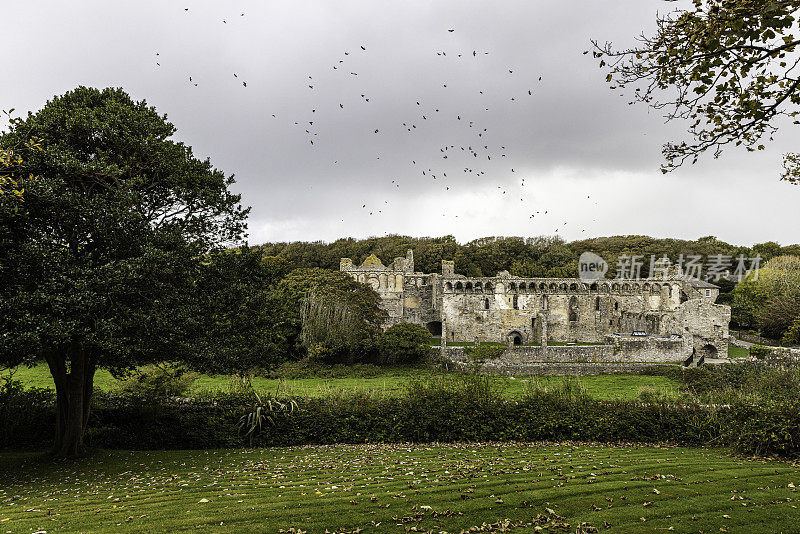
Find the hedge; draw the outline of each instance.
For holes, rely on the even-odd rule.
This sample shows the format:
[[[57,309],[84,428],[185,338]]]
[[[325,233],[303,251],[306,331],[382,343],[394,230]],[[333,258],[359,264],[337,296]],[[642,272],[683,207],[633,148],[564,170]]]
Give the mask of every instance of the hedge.
[[[797,456],[800,451],[800,400],[758,405],[739,403],[719,408],[698,404],[684,405],[619,401],[602,401],[563,392],[534,392],[518,401],[507,400],[476,387],[453,383],[417,384],[404,395],[386,397],[357,394],[295,399],[298,408],[291,414],[282,414],[255,439],[256,446],[277,446],[313,444],[484,441],[576,441],[642,443],[666,442],[689,446],[726,446],[747,454]],[[252,408],[252,397],[237,395],[218,395],[213,398],[183,402],[142,402],[142,398],[97,393],[85,442],[94,447],[128,449],[196,449],[244,446],[237,424],[240,417]],[[26,390],[0,396],[0,448],[44,448],[49,445],[54,417],[53,394],[45,390]]]

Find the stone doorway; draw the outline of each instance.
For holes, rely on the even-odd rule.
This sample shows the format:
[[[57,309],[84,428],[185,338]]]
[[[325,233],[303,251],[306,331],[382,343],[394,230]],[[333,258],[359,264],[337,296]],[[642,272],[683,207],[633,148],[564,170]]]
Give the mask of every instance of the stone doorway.
[[[433,337],[442,336],[442,322],[438,321],[427,322],[426,327]]]
[[[508,341],[516,346],[522,345],[524,341],[524,336],[518,331],[511,331],[507,336]]]

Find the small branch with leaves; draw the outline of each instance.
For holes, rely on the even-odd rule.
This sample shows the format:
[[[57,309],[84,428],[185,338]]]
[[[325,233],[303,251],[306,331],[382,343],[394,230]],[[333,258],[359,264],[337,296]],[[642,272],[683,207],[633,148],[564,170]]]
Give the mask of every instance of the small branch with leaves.
[[[654,36],[639,35],[637,47],[617,51],[610,43],[601,44],[593,40],[593,56],[599,60],[600,67],[610,69],[605,78],[612,89],[633,88],[631,105],[639,101],[664,112],[666,121],[687,121],[690,141],[666,142],[663,147],[665,162],[661,168],[664,173],[674,170],[687,161],[696,162],[701,154],[709,151],[718,158],[726,145],[743,146],[747,151],[765,150],[764,140],[773,140],[783,118],[800,125],[800,76],[795,70],[800,62],[798,15],[800,0],[782,1],[740,0],[694,0],[691,8],[674,10],[657,18],[657,30]],[[796,184],[800,175],[800,155],[785,154],[783,180]]]

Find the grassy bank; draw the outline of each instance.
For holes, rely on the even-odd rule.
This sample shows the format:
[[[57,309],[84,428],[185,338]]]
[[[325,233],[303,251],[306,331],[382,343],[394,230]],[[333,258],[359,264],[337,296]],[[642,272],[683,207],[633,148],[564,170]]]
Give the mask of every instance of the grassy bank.
[[[185,532],[199,529],[211,532],[271,532],[294,528],[310,532],[406,532],[409,526],[416,531],[455,532],[508,519],[511,527],[505,531],[533,532],[537,521],[547,533],[554,523],[571,525],[552,532],[573,532],[582,523],[613,532],[792,532],[796,530],[798,467],[785,462],[739,459],[721,451],[692,448],[614,447],[586,445],[468,444],[417,446],[406,445],[305,447],[250,450],[170,451],[98,451],[90,460],[71,463],[50,463],[30,453],[0,453],[0,527],[3,531],[126,532]]]
[[[278,392],[284,395],[306,397],[324,397],[334,393],[382,393],[393,395],[401,393],[410,379],[437,375],[441,372],[433,368],[389,367],[384,369],[377,368],[377,376],[362,377],[273,379],[258,377],[253,378],[253,385],[258,391]],[[643,388],[651,392],[667,395],[676,395],[680,383],[664,376],[620,375],[583,376],[575,378],[586,390],[589,395],[598,399],[613,399],[630,400],[638,397]],[[519,397],[530,387],[536,385],[555,386],[564,382],[562,377],[498,377],[489,378],[496,383],[503,394],[510,397]],[[19,366],[15,371],[14,378],[23,382],[26,387],[55,388],[46,364],[41,364],[31,368]],[[215,391],[226,391],[236,387],[235,379],[226,375],[201,375],[192,386],[192,392]],[[107,371],[99,370],[95,376],[95,386],[104,391],[112,391],[120,385]]]

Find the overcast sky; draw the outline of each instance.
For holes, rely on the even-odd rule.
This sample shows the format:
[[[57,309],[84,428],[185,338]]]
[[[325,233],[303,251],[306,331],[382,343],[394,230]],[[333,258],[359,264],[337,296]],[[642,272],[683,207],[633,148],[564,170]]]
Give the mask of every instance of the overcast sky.
[[[3,1],[4,28],[0,35],[5,76],[0,88],[0,109],[39,110],[49,98],[80,85],[124,87],[134,99],[145,99],[177,125],[179,137],[223,171],[235,174],[244,204],[252,206],[249,242],[315,240],[394,234],[421,236],[455,235],[461,242],[488,235],[560,235],[569,240],[608,235],[635,234],[692,239],[709,234],[738,245],[774,240],[784,244],[800,242],[799,189],[779,180],[782,153],[798,149],[800,130],[784,128],[765,152],[751,153],[729,149],[717,160],[707,156],[698,164],[663,176],[659,170],[662,142],[681,137],[684,125],[666,125],[659,115],[609,89],[592,55],[583,55],[592,38],[626,46],[642,31],[652,32],[656,12],[675,5],[658,0],[574,1],[299,1],[41,1]]]

